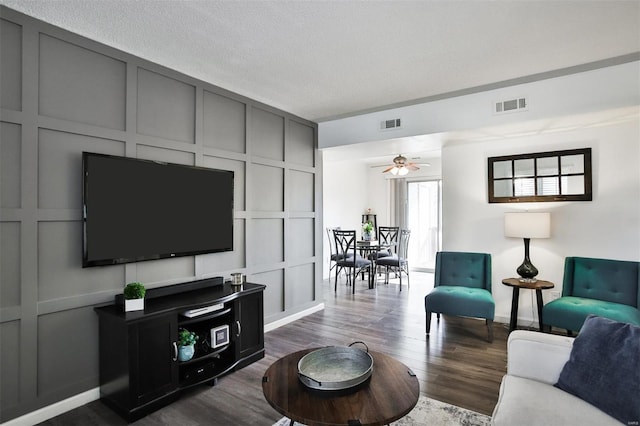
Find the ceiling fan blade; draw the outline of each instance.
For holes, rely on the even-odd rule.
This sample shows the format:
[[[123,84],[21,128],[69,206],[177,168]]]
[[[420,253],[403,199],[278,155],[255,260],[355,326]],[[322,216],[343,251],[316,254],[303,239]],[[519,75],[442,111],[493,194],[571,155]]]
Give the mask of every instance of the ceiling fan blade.
[[[413,171],[419,170],[420,168],[415,165],[416,164],[410,163],[404,166],[406,167],[406,168]]]
[[[395,167],[397,166],[394,165],[392,166],[391,166],[382,171],[382,173],[384,173],[388,172],[394,168]]]

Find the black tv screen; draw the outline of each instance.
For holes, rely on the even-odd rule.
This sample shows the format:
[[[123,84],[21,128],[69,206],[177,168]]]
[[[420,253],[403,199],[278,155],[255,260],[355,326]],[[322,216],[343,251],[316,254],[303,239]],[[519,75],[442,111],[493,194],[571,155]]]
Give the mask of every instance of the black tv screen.
[[[233,194],[234,172],[228,171],[83,152],[83,267],[117,264],[233,250]]]

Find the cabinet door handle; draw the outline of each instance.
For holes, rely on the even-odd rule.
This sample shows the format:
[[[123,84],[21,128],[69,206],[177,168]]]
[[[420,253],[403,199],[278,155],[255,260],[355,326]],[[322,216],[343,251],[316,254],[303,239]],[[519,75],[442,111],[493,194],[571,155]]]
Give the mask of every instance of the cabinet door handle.
[[[175,342],[172,343],[173,347],[174,353],[173,361],[177,361],[178,354],[178,350],[177,343]]]
[[[238,330],[236,335],[238,338],[241,334],[241,325],[240,321],[236,321],[237,326],[237,330]]]

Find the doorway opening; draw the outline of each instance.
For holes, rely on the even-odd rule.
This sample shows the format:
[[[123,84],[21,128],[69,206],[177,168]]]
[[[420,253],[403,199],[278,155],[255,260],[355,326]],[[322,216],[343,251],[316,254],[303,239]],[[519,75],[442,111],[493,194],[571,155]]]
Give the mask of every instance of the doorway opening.
[[[410,269],[426,272],[433,272],[435,268],[435,260],[436,254],[441,248],[442,235],[441,230],[441,217],[442,213],[441,190],[442,185],[441,180],[429,180],[427,181],[415,181],[407,182],[407,226],[411,231],[411,235],[408,252]]]

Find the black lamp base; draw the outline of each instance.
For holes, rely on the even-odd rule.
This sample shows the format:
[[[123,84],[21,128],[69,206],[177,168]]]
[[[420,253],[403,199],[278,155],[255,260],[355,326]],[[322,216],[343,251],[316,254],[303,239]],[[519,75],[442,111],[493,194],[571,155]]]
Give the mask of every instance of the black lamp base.
[[[537,269],[531,262],[529,256],[529,248],[530,238],[524,238],[525,256],[522,264],[516,270],[518,274],[521,278],[519,279],[521,282],[525,282],[532,283],[538,281],[535,277],[538,273]]]

